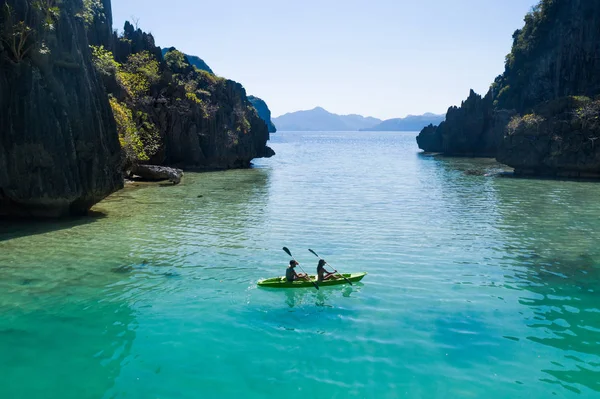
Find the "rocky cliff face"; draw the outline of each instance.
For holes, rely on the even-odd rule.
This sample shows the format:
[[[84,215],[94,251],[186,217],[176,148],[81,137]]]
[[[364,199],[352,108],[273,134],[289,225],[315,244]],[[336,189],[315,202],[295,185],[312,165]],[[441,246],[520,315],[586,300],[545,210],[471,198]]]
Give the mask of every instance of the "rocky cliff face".
[[[497,108],[513,109],[522,114],[529,112],[540,103],[557,99],[561,97],[578,95],[593,96],[600,93],[600,3],[596,0],[544,0],[525,17],[525,26],[513,34],[514,41],[511,52],[507,57],[505,72],[498,77],[492,86]]]
[[[156,132],[156,137],[149,140],[147,134],[140,134],[138,139],[147,151],[148,159],[132,157],[131,162],[199,169],[222,169],[248,167],[252,159],[271,156],[275,154],[266,144],[270,137],[267,127],[250,102],[243,87],[239,83],[218,77],[207,71],[193,67],[186,56],[174,48],[164,54],[155,44],[153,36],[126,23],[122,36],[113,35],[110,43],[102,43],[105,48],[114,48],[114,54],[107,54],[120,64],[112,71],[104,74],[105,84],[121,109],[132,114],[133,129],[139,132]],[[147,65],[156,64],[155,77],[150,79]],[[145,61],[139,66],[138,57]],[[146,86],[137,84],[142,81],[147,82]]]
[[[112,42],[113,31],[112,26],[112,11],[111,0],[86,0],[84,8],[79,14],[80,18],[83,18],[87,26],[87,36],[90,45],[101,45],[110,46]]]
[[[271,133],[275,133],[277,130],[271,119],[271,112],[268,107],[266,103],[261,99],[257,97],[253,96],[248,96],[248,99],[253,106],[256,110],[260,118],[267,124],[268,130]]]
[[[498,151],[497,160],[515,168],[515,174],[569,177],[600,178],[600,114],[600,100],[594,101],[586,97],[563,97],[559,99],[540,104],[529,114],[513,118],[506,129],[506,134]]]
[[[422,131],[418,140],[420,147],[426,151],[441,151],[449,155],[473,155],[492,156],[498,154],[498,159],[524,173],[555,174],[586,171],[592,174],[600,171],[591,157],[572,149],[578,147],[584,148],[595,133],[581,129],[581,125],[569,112],[579,113],[570,96],[595,96],[600,94],[600,3],[596,0],[542,0],[525,19],[525,26],[515,32],[512,51],[507,57],[505,72],[495,80],[486,96],[480,100],[473,92],[460,108],[450,108],[446,121],[438,127],[428,127]],[[528,121],[543,120],[538,126],[543,137],[561,137],[561,143],[572,142],[570,146],[551,145],[543,140],[532,147],[532,141],[523,137],[533,137]],[[572,158],[575,153],[581,154],[575,169]],[[549,102],[563,106],[548,106]],[[543,153],[542,148],[550,152]],[[568,153],[560,154],[564,149]]]
[[[152,159],[151,163],[198,169],[224,169],[249,167],[252,159],[271,156],[275,154],[266,144],[270,136],[266,125],[248,100],[244,88],[237,82],[195,72],[190,70],[184,73],[191,81],[195,82],[203,93],[197,96],[198,100],[190,99],[184,85],[170,85],[166,92],[148,104],[143,103],[136,105],[149,115],[159,129],[162,140],[162,147]]]
[[[4,0],[0,16],[1,33],[0,50],[0,156],[0,215],[55,216],[84,213],[91,206],[122,186],[120,146],[113,117],[106,93],[92,63],[83,16],[83,6],[80,0],[62,0],[59,7],[42,6],[35,6],[31,0]]]
[[[498,110],[493,107],[491,92],[483,98],[471,90],[469,97],[458,107],[452,107],[448,110],[445,121],[438,126],[431,125],[424,128],[417,138],[419,147],[427,152],[441,152],[450,156],[478,156],[491,157],[495,156],[499,142],[503,139],[504,129],[514,112],[505,110]]]

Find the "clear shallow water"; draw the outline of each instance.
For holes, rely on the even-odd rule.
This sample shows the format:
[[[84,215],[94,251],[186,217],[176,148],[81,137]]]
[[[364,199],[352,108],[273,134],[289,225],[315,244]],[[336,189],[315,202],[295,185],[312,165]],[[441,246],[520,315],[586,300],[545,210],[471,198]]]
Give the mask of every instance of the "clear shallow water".
[[[275,397],[298,398],[517,398],[600,398],[600,183],[527,180],[490,176],[503,168],[490,160],[437,158],[419,155],[413,133],[283,133],[271,136],[276,158],[256,161],[256,169],[187,175],[182,185],[129,187],[96,206],[94,217],[58,223],[0,224],[0,398],[254,398]],[[282,274],[288,259],[281,247],[287,245],[305,268],[313,272],[317,259],[306,250],[313,248],[341,270],[370,272],[363,282],[352,287],[274,291],[255,288],[258,279]]]

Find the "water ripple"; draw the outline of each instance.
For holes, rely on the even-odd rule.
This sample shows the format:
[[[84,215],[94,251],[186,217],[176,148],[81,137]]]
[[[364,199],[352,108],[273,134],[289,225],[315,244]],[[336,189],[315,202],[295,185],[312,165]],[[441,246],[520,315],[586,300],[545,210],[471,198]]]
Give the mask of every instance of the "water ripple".
[[[600,394],[600,312],[596,296],[600,279],[599,186],[590,183],[526,180],[495,177],[502,166],[488,159],[455,159],[418,155],[413,133],[280,133],[273,136],[277,158],[255,161],[255,169],[201,174],[187,173],[181,185],[129,187],[96,206],[96,217],[50,224],[0,224],[0,373],[9,384],[0,384],[0,397],[46,398],[49,391],[62,398],[181,397],[286,397],[342,398],[497,397],[593,397]],[[307,271],[314,272],[318,260],[306,250],[311,247],[342,271],[368,271],[364,283],[320,289],[266,290],[255,287],[259,279],[282,274],[289,259],[281,247],[288,246]]]

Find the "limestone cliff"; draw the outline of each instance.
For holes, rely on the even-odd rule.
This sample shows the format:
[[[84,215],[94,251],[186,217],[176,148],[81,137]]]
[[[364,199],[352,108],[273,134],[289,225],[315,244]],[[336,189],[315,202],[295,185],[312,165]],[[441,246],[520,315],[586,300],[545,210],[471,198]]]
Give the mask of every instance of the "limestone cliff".
[[[277,130],[271,119],[271,112],[268,107],[266,103],[261,99],[257,97],[253,96],[248,96],[248,99],[254,107],[258,113],[259,117],[267,124],[268,130],[271,133],[275,133]]]
[[[441,151],[449,155],[473,155],[492,156],[500,153],[499,160],[519,169],[537,173],[557,174],[563,171],[575,170],[593,173],[600,172],[590,156],[580,156],[577,168],[573,169],[572,154],[563,156],[556,153],[568,148],[572,149],[578,146],[537,146],[534,150],[529,141],[517,137],[530,136],[531,128],[525,128],[527,121],[545,120],[539,127],[545,136],[556,136],[568,141],[578,140],[580,148],[586,147],[594,136],[592,131],[580,129],[580,124],[566,110],[576,113],[584,109],[575,108],[570,96],[596,96],[600,93],[600,4],[597,0],[542,0],[525,18],[525,26],[514,33],[511,53],[507,56],[505,70],[494,82],[486,96],[482,99],[472,93],[460,108],[450,108],[446,121],[438,127],[426,127],[419,136],[419,146],[426,151]],[[541,147],[555,153],[540,154]],[[549,107],[547,102],[564,106]],[[531,163],[536,158],[540,163],[536,166]],[[531,158],[524,155],[529,151],[533,151]],[[556,111],[555,115],[547,114],[552,110]],[[508,129],[511,122],[513,129]]]
[[[507,55],[505,72],[496,79],[491,88],[495,97],[496,108],[514,109],[521,114],[527,113],[539,104],[546,101],[555,100],[561,97],[578,95],[593,96],[600,93],[600,3],[596,0],[544,0],[525,17],[525,26],[514,33],[511,53]]]
[[[86,34],[84,9],[81,0],[62,0],[59,7],[50,2],[36,2],[29,0],[4,0],[0,12],[0,179],[0,215],[21,216],[58,216],[84,213],[91,206],[122,186],[120,148],[115,123],[103,85],[94,68]]]
[[[219,77],[207,71],[199,69],[190,64],[188,57],[174,48],[165,53],[156,45],[152,36],[126,22],[122,36],[115,34],[110,43],[105,43],[104,48],[114,48],[114,53],[101,52],[97,57],[98,68],[103,71],[106,86],[113,99],[111,103],[116,114],[125,116],[117,119],[129,163],[145,163],[199,169],[220,169],[248,167],[252,159],[271,156],[275,154],[266,144],[269,139],[269,132],[247,97],[244,89],[239,83]],[[107,57],[115,57],[112,66],[106,61]]]
[[[513,118],[506,129],[506,133],[497,155],[497,160],[515,168],[515,174],[569,177],[600,178],[600,100],[594,101],[586,97],[563,97],[538,105],[530,114]]]

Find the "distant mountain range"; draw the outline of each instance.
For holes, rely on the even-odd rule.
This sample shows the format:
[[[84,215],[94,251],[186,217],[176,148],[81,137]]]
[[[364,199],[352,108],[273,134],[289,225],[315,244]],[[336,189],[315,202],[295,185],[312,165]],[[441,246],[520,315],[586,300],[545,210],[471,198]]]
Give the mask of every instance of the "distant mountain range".
[[[397,118],[386,120],[375,126],[364,129],[359,129],[362,131],[418,131],[431,124],[438,125],[445,120],[445,115],[441,114],[426,113],[426,114],[416,116],[414,115],[410,115],[404,118]]]
[[[356,131],[360,129],[371,127],[381,123],[379,119],[357,115],[339,115],[331,113],[320,107],[317,107],[311,110],[292,112],[273,119],[273,122],[279,131]]]
[[[429,113],[421,116],[411,116],[383,121],[380,119],[353,114],[349,115],[340,115],[331,113],[320,107],[317,107],[311,110],[292,112],[272,119],[279,131],[384,131],[388,130],[393,131],[419,131],[424,127],[432,123],[437,124],[444,120],[444,115],[437,115]]]

